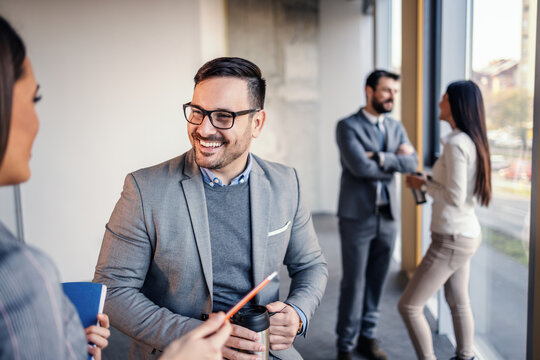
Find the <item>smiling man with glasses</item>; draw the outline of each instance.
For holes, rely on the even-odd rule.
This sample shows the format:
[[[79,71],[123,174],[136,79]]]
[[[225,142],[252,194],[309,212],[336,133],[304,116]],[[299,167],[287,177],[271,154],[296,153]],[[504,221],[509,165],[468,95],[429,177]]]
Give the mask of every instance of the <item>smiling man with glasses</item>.
[[[217,58],[203,65],[196,74],[192,100],[182,106],[192,149],[178,157],[158,165],[129,174],[126,179],[124,189],[107,226],[94,280],[108,285],[108,296],[104,307],[113,325],[133,338],[129,358],[155,359],[171,341],[197,326],[210,313],[229,309],[267,275],[286,265],[292,280],[290,290],[283,302],[279,301],[279,277],[275,279],[256,295],[251,304],[265,305],[269,312],[275,313],[270,319],[270,358],[302,359],[291,345],[296,336],[305,334],[309,322],[322,297],[327,282],[327,268],[313,226],[309,210],[304,203],[295,169],[266,161],[250,153],[251,140],[260,135],[266,119],[264,108],[265,82],[257,65],[240,58]],[[260,358],[251,352],[261,352],[261,345],[255,332],[233,324],[233,331],[223,350],[223,358],[254,360]]]

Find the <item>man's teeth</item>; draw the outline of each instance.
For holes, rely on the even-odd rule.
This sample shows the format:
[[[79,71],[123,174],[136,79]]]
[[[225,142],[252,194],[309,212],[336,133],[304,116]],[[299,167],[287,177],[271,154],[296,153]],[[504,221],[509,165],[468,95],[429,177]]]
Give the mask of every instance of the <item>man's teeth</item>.
[[[222,145],[224,143],[220,142],[208,142],[201,140],[200,139],[200,144],[205,147],[218,147]]]

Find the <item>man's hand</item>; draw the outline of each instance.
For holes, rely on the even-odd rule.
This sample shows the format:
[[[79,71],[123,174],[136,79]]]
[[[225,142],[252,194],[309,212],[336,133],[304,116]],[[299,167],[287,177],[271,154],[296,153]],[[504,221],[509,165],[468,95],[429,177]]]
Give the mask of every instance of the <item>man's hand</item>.
[[[210,360],[222,360],[222,349],[223,345],[228,338],[231,332],[231,324],[226,320],[224,324],[225,316],[224,312],[216,314],[212,314],[208,320],[182,337],[174,341],[167,346],[161,360],[189,360],[193,359]]]
[[[246,328],[242,327],[238,325],[232,324],[232,331],[231,335],[226,342],[223,351],[223,358],[230,360],[260,360],[259,356],[251,354],[239,352],[236,349],[253,352],[261,352],[265,350],[264,345],[258,342],[260,336],[255,332]]]
[[[110,324],[108,316],[105,314],[99,314],[97,315],[100,326],[93,325],[85,329],[86,337],[87,341],[96,345],[94,346],[88,345],[88,353],[92,355],[95,360],[101,360],[101,353],[104,348],[108,346],[108,338],[110,334],[109,328]]]
[[[396,153],[399,155],[412,155],[414,152],[414,148],[408,143],[404,143],[400,145]]]
[[[278,301],[265,305],[269,312],[275,312],[275,314],[270,317],[269,339],[270,343],[270,349],[275,350],[281,350],[289,348],[292,344],[297,334],[300,322],[300,317],[294,308],[282,302]]]
[[[372,159],[374,155],[374,152],[368,151],[367,153],[366,151],[366,156],[368,159]]]

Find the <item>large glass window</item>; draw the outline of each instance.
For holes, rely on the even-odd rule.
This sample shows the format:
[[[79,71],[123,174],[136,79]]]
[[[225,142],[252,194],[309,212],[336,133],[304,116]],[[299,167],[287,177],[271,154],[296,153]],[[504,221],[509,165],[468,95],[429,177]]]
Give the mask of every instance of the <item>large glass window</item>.
[[[529,231],[531,188],[532,124],[536,21],[536,0],[474,0],[472,18],[471,78],[481,87],[486,107],[486,116],[491,153],[493,196],[491,205],[487,208],[479,208],[477,213],[482,226],[483,244],[473,259],[471,270],[471,298],[476,321],[476,342],[479,353],[490,359],[524,359],[526,354],[527,299]]]

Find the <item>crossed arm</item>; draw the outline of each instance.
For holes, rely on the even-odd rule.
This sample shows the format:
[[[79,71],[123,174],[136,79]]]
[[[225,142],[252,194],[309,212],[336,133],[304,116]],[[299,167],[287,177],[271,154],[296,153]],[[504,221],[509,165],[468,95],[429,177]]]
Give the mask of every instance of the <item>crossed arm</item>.
[[[398,148],[396,152],[397,155],[410,155],[414,154],[414,148],[408,143],[402,143]],[[374,158],[376,153],[374,152],[366,152],[366,156],[370,159]]]
[[[399,145],[398,149],[394,152],[381,152],[367,151],[364,145],[359,139],[356,130],[344,120],[337,125],[336,132],[336,137],[343,165],[356,177],[371,180],[376,180],[380,181],[389,180],[393,177],[394,172],[412,172],[416,170],[417,164],[417,156],[401,124],[393,136],[397,136]]]

